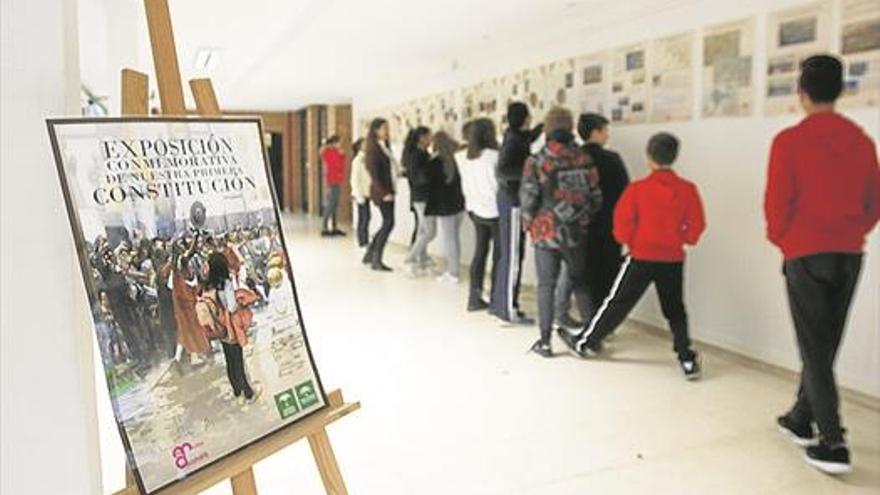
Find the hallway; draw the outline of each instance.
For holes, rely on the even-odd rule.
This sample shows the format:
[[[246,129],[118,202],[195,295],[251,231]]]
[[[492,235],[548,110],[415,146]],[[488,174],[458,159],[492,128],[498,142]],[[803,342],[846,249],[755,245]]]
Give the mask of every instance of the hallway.
[[[399,271],[383,275],[363,268],[351,238],[320,239],[317,222],[285,215],[286,234],[307,332],[326,388],[342,388],[347,398],[363,402],[363,409],[329,430],[351,494],[411,494],[560,495],[595,493],[670,493],[755,494],[877,493],[880,488],[880,412],[844,399],[843,413],[853,451],[854,473],[838,479],[822,475],[801,461],[801,452],[775,430],[774,417],[788,406],[796,385],[785,376],[720,352],[704,349],[705,369],[703,380],[690,384],[681,377],[670,348],[671,340],[629,327],[615,339],[611,357],[585,363],[564,354],[548,361],[525,353],[537,333],[536,327],[504,327],[484,314],[465,313],[465,286],[442,285],[429,278],[408,279]],[[302,443],[256,466],[260,494],[324,493],[306,446]],[[387,258],[396,269],[402,264],[402,249],[394,248]],[[217,486],[210,494],[230,493],[227,486]]]

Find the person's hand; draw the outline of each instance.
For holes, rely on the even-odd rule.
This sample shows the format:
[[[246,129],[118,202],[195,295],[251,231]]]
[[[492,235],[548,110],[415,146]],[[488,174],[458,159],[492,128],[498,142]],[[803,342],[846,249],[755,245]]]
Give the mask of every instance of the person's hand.
[[[394,198],[393,194],[388,194],[382,198],[383,202],[392,202]]]

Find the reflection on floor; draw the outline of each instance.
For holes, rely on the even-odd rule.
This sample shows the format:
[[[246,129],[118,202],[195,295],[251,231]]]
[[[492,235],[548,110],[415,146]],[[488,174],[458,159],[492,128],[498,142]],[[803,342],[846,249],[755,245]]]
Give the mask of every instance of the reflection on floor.
[[[466,286],[448,286],[429,278],[409,279],[399,270],[388,275],[364,268],[351,238],[320,239],[318,225],[293,216],[284,219],[306,329],[325,385],[363,402],[363,409],[329,430],[350,494],[403,495],[513,494],[550,495],[601,493],[751,494],[878,493],[880,489],[880,411],[845,402],[843,408],[856,470],[845,478],[830,478],[802,463],[801,453],[776,431],[773,417],[788,406],[796,387],[791,381],[711,350],[706,351],[704,379],[694,383],[684,381],[677,368],[669,339],[626,327],[614,341],[614,354],[608,359],[584,362],[564,355],[548,360],[525,353],[537,335],[537,328],[505,327],[484,314],[466,313]],[[294,446],[256,466],[260,495],[324,493],[306,444]],[[399,249],[388,255],[389,263],[399,268],[403,258]],[[232,493],[226,484],[206,492],[214,495]]]

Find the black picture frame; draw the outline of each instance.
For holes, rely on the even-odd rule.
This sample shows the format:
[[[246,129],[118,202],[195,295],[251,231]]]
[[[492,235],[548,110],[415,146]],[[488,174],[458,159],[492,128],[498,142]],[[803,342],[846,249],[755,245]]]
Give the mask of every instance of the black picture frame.
[[[315,362],[303,315],[280,213],[278,198],[265,147],[262,118],[257,116],[215,117],[162,117],[132,116],[128,117],[109,117],[91,118],[87,117],[47,118],[46,123],[57,171],[84,285],[92,276],[89,272],[90,262],[85,250],[86,244],[77,209],[73,201],[56,130],[59,126],[84,124],[141,123],[250,123],[255,125],[260,144],[264,171],[272,199],[275,220],[281,245],[284,252],[285,266],[290,282],[296,313],[309,363],[313,372],[322,405],[293,420],[286,420],[285,424],[273,429],[206,463],[178,478],[148,491],[134,455],[128,435],[115,402],[111,400],[115,420],[125,451],[127,464],[142,495],[153,495],[158,494],[194,476],[223,459],[296,425],[328,407],[327,396],[319,370]]]

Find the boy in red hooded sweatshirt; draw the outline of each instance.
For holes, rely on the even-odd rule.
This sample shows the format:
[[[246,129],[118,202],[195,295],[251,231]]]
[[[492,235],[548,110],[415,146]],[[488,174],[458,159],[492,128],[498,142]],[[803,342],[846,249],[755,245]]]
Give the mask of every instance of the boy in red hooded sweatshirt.
[[[650,139],[647,148],[647,161],[652,172],[648,177],[631,183],[624,191],[614,211],[613,234],[620,243],[628,247],[629,255],[624,262],[609,294],[588,325],[580,332],[574,335],[562,327],[556,331],[568,347],[582,357],[597,355],[602,349],[602,341],[622,323],[650,285],[655,283],[664,317],[668,322],[674,338],[674,349],[685,377],[690,380],[699,378],[701,371],[698,355],[692,350],[683,298],[684,245],[695,245],[706,227],[702,203],[696,185],[679,177],[671,168],[678,154],[679,140],[669,133],[658,133]]]
[[[836,354],[842,339],[848,313],[861,268],[865,238],[880,219],[880,175],[875,144],[858,126],[835,111],[835,102],[843,90],[843,66],[836,57],[821,55],[808,58],[802,63],[798,94],[807,116],[798,124],[779,133],[774,139],[770,154],[765,202],[768,239],[781,250],[784,257],[783,271],[802,364],[801,381],[795,404],[790,411],[777,419],[778,427],[797,444],[805,448],[806,461],[827,473],[836,474],[851,471],[850,459],[840,422],[838,393],[833,370]],[[814,432],[814,422],[818,427],[818,437]]]

